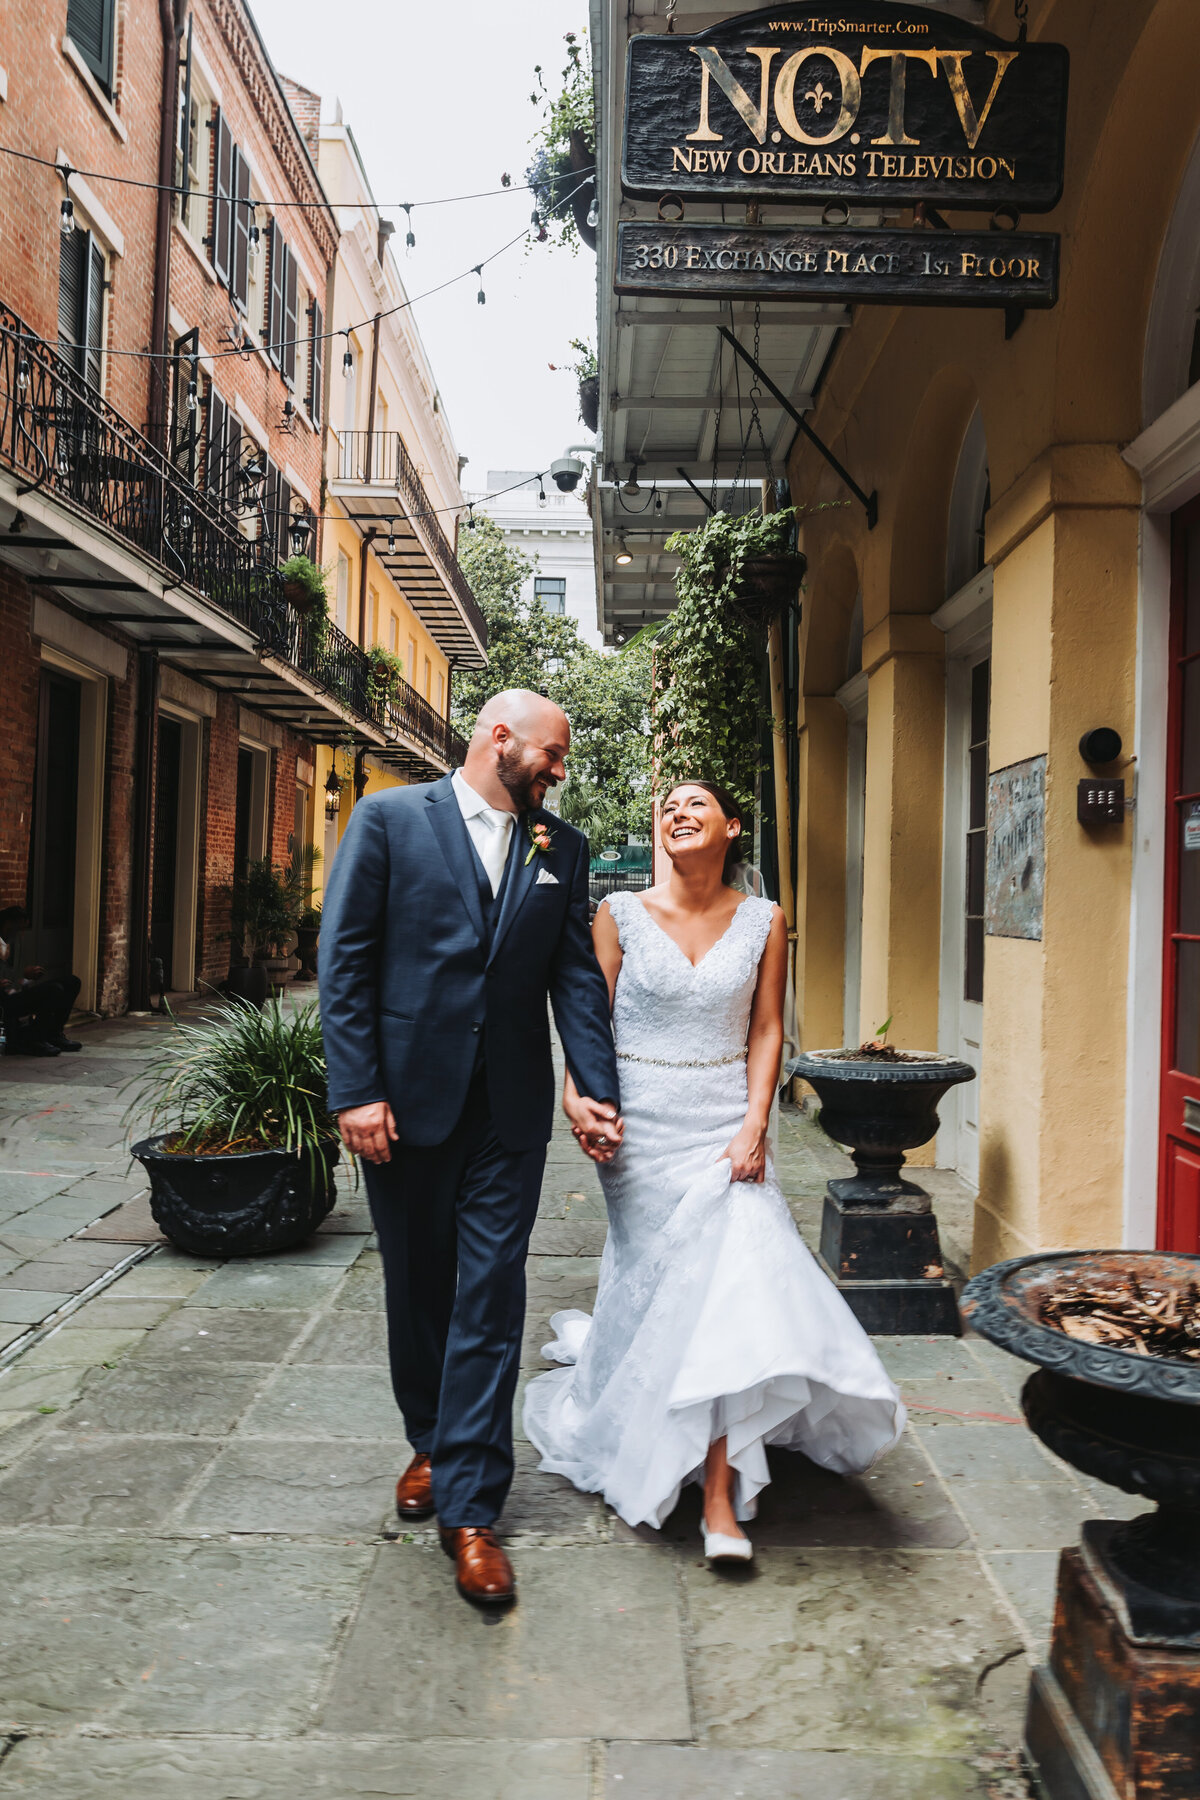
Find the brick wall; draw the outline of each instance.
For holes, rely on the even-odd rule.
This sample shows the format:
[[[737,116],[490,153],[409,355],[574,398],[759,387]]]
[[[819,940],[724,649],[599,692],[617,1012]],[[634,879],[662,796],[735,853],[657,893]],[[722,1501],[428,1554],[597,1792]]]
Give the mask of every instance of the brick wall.
[[[195,0],[193,37],[213,75],[220,107],[235,142],[253,163],[261,199],[309,203],[279,209],[279,225],[300,268],[300,281],[324,309],[327,273],[336,252],[336,226],[326,206],[303,136],[272,69],[237,0]],[[175,331],[199,327],[202,373],[214,382],[226,404],[240,413],[244,431],[249,414],[271,457],[315,511],[320,511],[321,435],[308,419],[300,384],[291,397],[299,410],[291,431],[285,431],[283,409],[290,392],[280,372],[257,347],[244,357],[227,354],[234,309],[228,292],[218,282],[206,248],[197,241],[211,232],[211,205],[192,200],[189,230],[176,223],[172,248],[171,307]],[[257,254],[266,291],[269,207],[258,205],[254,219],[262,235]],[[265,316],[257,311],[245,323],[257,343],[266,343]],[[302,311],[296,335],[307,336],[310,322]],[[310,95],[319,120],[320,98]]]
[[[197,981],[219,984],[229,971],[231,947],[227,934],[230,928],[230,888],[233,877],[239,706],[230,694],[218,693],[217,712],[206,724],[202,780],[200,869],[201,873],[198,914]]]
[[[4,0],[0,8],[0,62],[8,73],[8,97],[0,113],[4,146],[55,162],[61,150],[74,167],[153,182],[157,179],[162,43],[157,0],[124,0],[118,11],[115,89],[108,112],[62,47],[66,32],[66,0]],[[59,215],[64,189],[57,171],[0,154],[0,298],[40,335],[56,343],[60,246]],[[153,280],[155,193],[96,179],[86,185],[123,238],[123,255],[110,255],[106,339],[110,347],[143,348],[150,340]],[[147,418],[148,364],[132,357],[109,357],[106,370],[106,397],[137,425]],[[84,198],[75,196],[76,220],[106,232],[101,218],[86,219]]]
[[[321,97],[289,78],[283,76],[282,84],[292,113],[314,164],[318,162],[319,152]]]

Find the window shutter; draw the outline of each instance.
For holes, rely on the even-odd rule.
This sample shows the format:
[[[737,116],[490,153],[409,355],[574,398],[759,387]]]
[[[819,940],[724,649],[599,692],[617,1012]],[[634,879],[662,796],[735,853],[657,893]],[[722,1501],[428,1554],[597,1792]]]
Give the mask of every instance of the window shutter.
[[[105,259],[103,252],[92,235],[87,233],[86,265],[87,269],[87,287],[83,318],[84,326],[81,370],[89,384],[99,393],[101,389],[103,346]]]
[[[283,336],[284,296],[284,262],[286,258],[286,248],[277,221],[273,219],[270,230],[269,294],[267,328],[267,355],[277,367],[280,363],[279,343]]]
[[[111,91],[113,35],[115,0],[68,0],[67,15],[67,31],[87,66],[107,92]]]
[[[88,265],[89,233],[77,229],[72,234],[60,237],[60,264],[58,318],[59,349],[73,367],[82,371],[80,346],[83,339]]]
[[[191,106],[193,58],[193,16],[189,15],[184,68],[179,135],[180,171],[176,182],[180,189],[180,219],[186,226],[189,218],[189,171],[191,160]]]
[[[319,426],[321,422],[323,393],[323,374],[325,347],[323,329],[323,313],[319,304],[314,300],[311,308],[312,328],[309,363],[309,391],[307,399],[310,416],[314,424]]]
[[[242,427],[231,412],[226,419],[226,478],[223,496],[225,504],[230,512],[236,514],[242,502],[240,478],[240,469],[242,453]]]
[[[213,220],[212,233],[208,248],[213,267],[220,281],[228,285],[230,273],[231,200],[233,171],[233,142],[224,114],[217,113],[215,135]]]
[[[233,300],[245,311],[248,303],[248,274],[251,213],[249,204],[250,190],[249,166],[239,149],[234,145],[232,152],[232,232],[230,289]]]
[[[283,341],[280,364],[283,375],[289,384],[294,385],[296,369],[296,342],[299,330],[298,305],[298,266],[294,257],[285,245],[286,262],[284,276],[284,318]]]
[[[209,493],[215,501],[220,502],[224,489],[226,476],[225,461],[225,451],[227,408],[215,386],[209,388],[206,428],[205,484]]]
[[[290,524],[292,491],[289,483],[281,472],[279,482],[279,507],[275,534],[277,559],[282,562],[291,556],[291,552],[288,530]]]

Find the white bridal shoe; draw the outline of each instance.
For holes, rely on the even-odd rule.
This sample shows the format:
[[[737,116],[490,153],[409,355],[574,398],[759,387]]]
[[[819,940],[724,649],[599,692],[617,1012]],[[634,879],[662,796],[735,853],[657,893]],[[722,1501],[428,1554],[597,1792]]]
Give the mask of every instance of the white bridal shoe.
[[[705,1556],[710,1563],[729,1563],[734,1562],[747,1563],[753,1560],[753,1546],[748,1538],[708,1531],[707,1522],[702,1518],[701,1523]]]

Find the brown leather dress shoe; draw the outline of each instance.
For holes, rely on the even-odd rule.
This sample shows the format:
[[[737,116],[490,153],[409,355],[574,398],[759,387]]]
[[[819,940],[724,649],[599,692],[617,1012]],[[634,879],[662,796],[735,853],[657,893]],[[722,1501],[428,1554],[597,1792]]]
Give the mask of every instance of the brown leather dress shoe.
[[[456,1562],[456,1587],[465,1599],[484,1604],[504,1604],[516,1598],[515,1579],[511,1565],[491,1528],[464,1527],[440,1530],[442,1549]]]
[[[401,1520],[418,1520],[429,1516],[435,1511],[432,1489],[431,1459],[427,1453],[417,1453],[398,1481],[396,1491],[396,1509]]]

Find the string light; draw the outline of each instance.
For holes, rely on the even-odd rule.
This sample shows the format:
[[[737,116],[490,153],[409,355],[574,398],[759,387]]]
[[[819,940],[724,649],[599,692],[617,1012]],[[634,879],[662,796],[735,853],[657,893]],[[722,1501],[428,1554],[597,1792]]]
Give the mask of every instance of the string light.
[[[586,221],[589,228],[594,229],[599,225],[599,215],[596,197],[593,195],[587,215]]]
[[[542,508],[546,507],[548,503],[542,479],[539,475],[538,505]]]
[[[394,556],[396,549],[394,518],[389,520],[389,530],[387,542],[387,553]]]
[[[30,363],[27,355],[22,351],[18,359],[16,374],[16,384],[18,392],[23,395],[28,391],[30,380]]]
[[[406,212],[407,231],[405,240],[406,248],[410,250],[415,247],[416,240],[412,229],[411,214],[411,203],[403,203],[400,209]]]
[[[195,369],[195,364],[193,364],[192,374],[188,384],[186,396],[186,410],[193,414],[197,411],[198,403],[198,384]]]
[[[354,360],[351,345],[349,328],[342,333],[346,339],[346,346],[342,361],[343,376],[348,380],[353,379],[354,367]]]
[[[482,274],[482,264],[472,266],[471,272],[476,273],[479,281],[479,289],[477,295],[477,303],[481,305],[486,304],[486,296],[483,285]]]
[[[490,197],[497,197],[507,192],[534,192],[540,184],[532,183],[513,184],[510,176],[502,175],[499,188],[436,198],[417,202],[394,202],[375,203],[378,211],[406,210],[462,203]],[[85,179],[153,191],[168,192],[180,198],[195,194],[202,199],[212,198],[180,183],[164,183],[142,180],[95,169],[70,169],[68,173],[77,174]],[[263,198],[246,204],[264,207],[272,212],[283,210],[329,211],[329,200],[310,201]],[[0,144],[0,153],[46,168],[64,170],[68,165],[9,146]],[[591,180],[592,166],[586,170],[576,171]]]

